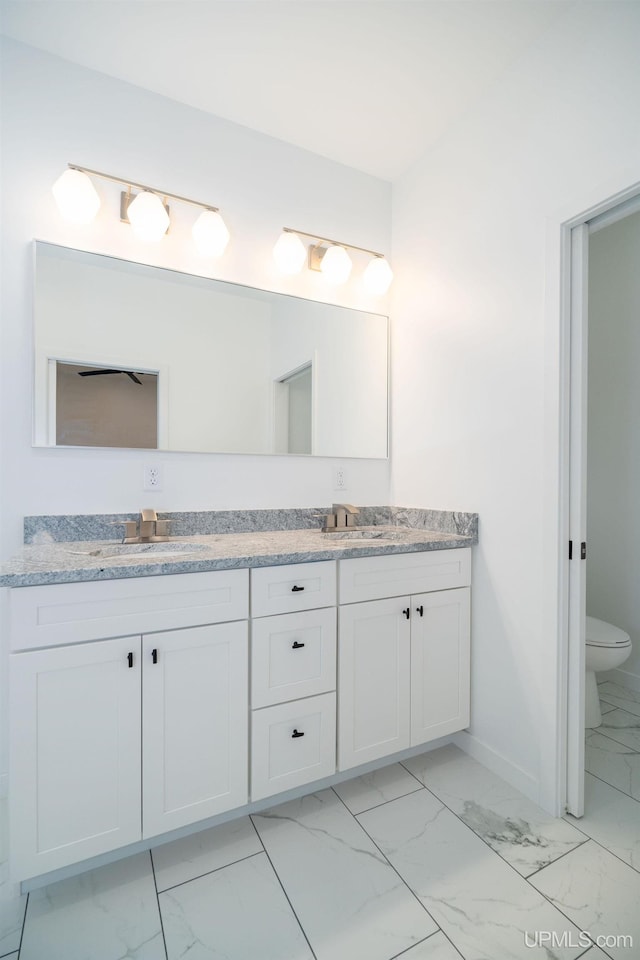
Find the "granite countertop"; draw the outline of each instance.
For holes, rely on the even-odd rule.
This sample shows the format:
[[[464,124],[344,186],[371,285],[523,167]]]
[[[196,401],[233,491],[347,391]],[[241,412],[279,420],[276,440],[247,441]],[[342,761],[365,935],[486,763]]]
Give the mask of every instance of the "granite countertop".
[[[115,539],[76,539],[78,533],[90,529],[86,523],[64,524],[60,518],[25,518],[25,528],[34,542],[26,544],[21,554],[0,566],[0,586],[17,587],[266,566],[314,561],[467,547],[477,543],[477,516],[473,514],[452,514],[434,511],[414,511],[416,516],[375,514],[373,520],[394,520],[394,523],[377,522],[359,525],[355,533],[322,533],[315,518],[313,526],[289,529],[258,529],[173,537],[168,542],[151,544],[125,544]],[[300,510],[293,517],[277,517],[277,526],[287,522],[300,522]],[[268,519],[259,516],[254,525],[275,525],[272,510]],[[420,523],[432,521],[433,530],[421,525],[409,525],[408,518]],[[189,529],[189,523],[175,519],[177,530]],[[211,530],[212,524],[201,517],[199,527]],[[218,518],[212,527],[225,528]],[[32,525],[34,520],[57,522]],[[309,517],[317,517],[317,512],[308,511]],[[88,518],[65,518],[75,521]]]

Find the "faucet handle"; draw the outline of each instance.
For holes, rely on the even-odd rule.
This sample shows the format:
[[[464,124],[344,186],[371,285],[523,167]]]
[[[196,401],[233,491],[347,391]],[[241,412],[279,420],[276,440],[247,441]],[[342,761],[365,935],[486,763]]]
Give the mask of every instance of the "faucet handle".
[[[141,518],[143,522],[153,522],[157,521],[157,514],[155,509],[149,508],[142,508],[141,511]]]
[[[111,525],[118,526],[124,526],[125,529],[123,537],[124,540],[129,540],[136,539],[137,535],[137,522],[134,520],[113,521]]]

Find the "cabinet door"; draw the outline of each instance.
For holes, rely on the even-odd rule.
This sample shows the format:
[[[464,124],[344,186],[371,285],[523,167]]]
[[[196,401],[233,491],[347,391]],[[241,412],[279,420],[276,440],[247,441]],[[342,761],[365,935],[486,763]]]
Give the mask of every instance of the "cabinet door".
[[[404,749],[410,745],[410,712],[409,695],[410,673],[410,623],[403,612],[409,609],[409,597],[347,605],[340,608],[339,655],[338,768],[344,770]]]
[[[143,836],[148,837],[209,817],[248,802],[248,654],[247,621],[178,630],[143,636]]]
[[[470,650],[470,588],[462,588],[425,594],[412,597],[411,618],[411,744],[416,745],[467,727],[469,723]]]
[[[140,806],[140,637],[133,637],[11,655],[11,847],[12,871],[15,879],[26,879],[141,839]]]

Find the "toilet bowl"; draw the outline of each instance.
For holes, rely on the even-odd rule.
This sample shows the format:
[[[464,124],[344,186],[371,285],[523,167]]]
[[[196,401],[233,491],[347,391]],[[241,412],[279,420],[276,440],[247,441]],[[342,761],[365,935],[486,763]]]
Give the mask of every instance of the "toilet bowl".
[[[631,654],[631,640],[629,635],[619,628],[598,619],[586,616],[586,676],[585,699],[585,724],[588,729],[601,725],[602,719],[595,673],[614,669],[621,665]]]

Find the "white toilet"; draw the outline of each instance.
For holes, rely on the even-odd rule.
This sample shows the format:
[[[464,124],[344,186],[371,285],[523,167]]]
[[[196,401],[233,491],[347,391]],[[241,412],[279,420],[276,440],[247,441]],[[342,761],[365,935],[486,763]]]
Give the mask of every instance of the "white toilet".
[[[621,665],[631,654],[631,637],[621,629],[601,620],[586,616],[586,678],[585,701],[585,724],[587,728],[598,727],[602,721],[599,697],[595,674],[613,669]]]

